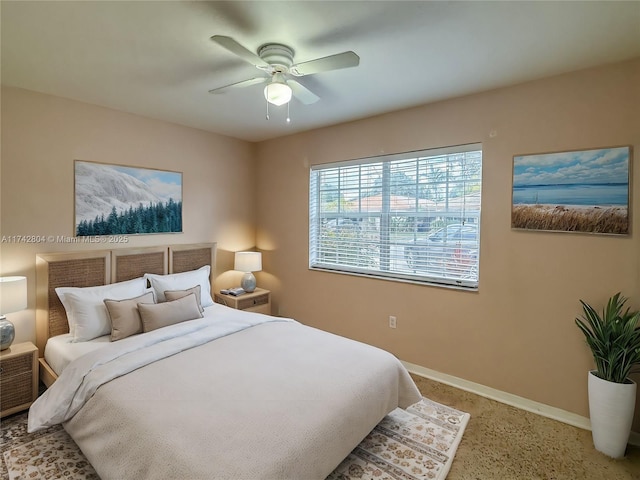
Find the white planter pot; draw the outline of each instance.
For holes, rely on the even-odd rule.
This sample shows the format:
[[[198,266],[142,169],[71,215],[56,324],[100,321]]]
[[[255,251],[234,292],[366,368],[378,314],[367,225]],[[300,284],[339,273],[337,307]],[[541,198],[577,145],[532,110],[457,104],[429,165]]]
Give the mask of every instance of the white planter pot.
[[[597,377],[592,370],[588,376],[588,383],[589,405],[592,433],[595,449],[613,458],[620,458],[624,456],[631,429],[634,413],[637,384],[629,379],[629,383],[621,384],[607,381]]]

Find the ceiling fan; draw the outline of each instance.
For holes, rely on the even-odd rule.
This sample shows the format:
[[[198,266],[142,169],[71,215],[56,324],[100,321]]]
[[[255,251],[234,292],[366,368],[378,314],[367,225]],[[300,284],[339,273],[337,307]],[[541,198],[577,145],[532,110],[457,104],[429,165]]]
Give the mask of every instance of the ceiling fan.
[[[300,63],[293,64],[294,50],[286,45],[275,43],[268,43],[261,46],[255,54],[228,36],[215,35],[210,39],[262,71],[265,75],[252,78],[210,90],[209,93],[222,93],[228,89],[245,87],[262,83],[267,83],[264,92],[267,102],[279,106],[288,103],[293,95],[304,104],[312,104],[318,101],[319,97],[292,77],[299,77],[334,70],[359,66],[359,56],[351,51],[341,53]]]

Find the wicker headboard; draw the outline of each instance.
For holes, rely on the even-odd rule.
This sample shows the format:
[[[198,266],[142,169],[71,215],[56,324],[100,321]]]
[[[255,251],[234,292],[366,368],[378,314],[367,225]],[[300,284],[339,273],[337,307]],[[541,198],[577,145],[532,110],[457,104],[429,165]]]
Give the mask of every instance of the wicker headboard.
[[[56,293],[55,288],[65,286],[85,287],[90,286],[103,285],[110,282],[110,251],[96,251],[92,252],[40,254],[36,256],[37,298],[36,325],[36,342],[41,357],[44,352],[44,347],[48,338],[52,336],[68,333],[68,325],[65,310]]]
[[[132,249],[125,249],[113,250],[111,253],[112,279],[112,283],[125,281],[141,277],[146,273],[161,274],[166,274],[168,271],[168,247],[148,247],[150,248]]]
[[[158,274],[177,273],[196,269],[206,265],[211,265],[211,284],[215,277],[216,243],[181,245],[82,252],[37,254],[36,259],[37,289],[36,342],[40,356],[43,356],[46,342],[52,336],[68,333],[68,324],[65,311],[55,291],[56,287],[86,287],[118,282],[140,277],[145,273],[154,273]]]
[[[169,273],[179,273],[197,269],[206,265],[211,265],[212,269],[210,283],[213,284],[214,272],[216,256],[215,244],[198,244],[194,245],[175,245],[169,247]]]

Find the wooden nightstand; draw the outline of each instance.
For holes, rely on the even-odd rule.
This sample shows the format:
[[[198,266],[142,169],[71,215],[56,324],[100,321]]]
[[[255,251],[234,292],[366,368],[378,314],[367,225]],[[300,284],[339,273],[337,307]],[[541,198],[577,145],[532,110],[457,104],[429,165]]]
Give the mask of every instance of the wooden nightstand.
[[[266,314],[271,315],[270,291],[260,288],[256,288],[254,292],[250,293],[246,293],[239,296],[235,296],[217,293],[214,293],[214,299],[216,303],[222,304],[235,309]]]
[[[35,401],[38,395],[38,348],[30,342],[12,344],[8,349],[0,351],[0,413],[1,417],[26,409]]]

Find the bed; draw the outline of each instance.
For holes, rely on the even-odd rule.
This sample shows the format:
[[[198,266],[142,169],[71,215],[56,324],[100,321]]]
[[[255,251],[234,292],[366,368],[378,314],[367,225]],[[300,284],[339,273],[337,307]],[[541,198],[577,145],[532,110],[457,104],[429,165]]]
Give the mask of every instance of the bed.
[[[41,358],[41,379],[51,387],[30,407],[29,431],[60,423],[74,439],[103,480],[127,478],[168,479],[324,479],[387,413],[399,406],[404,408],[420,400],[420,393],[399,360],[383,350],[303,325],[295,320],[236,310],[215,303],[205,307],[201,317],[112,342],[95,340],[86,352],[72,354],[62,369]],[[64,352],[64,335],[70,334],[63,307],[54,291],[61,286],[88,287],[131,280],[147,273],[165,275],[192,271],[215,263],[215,243],[145,249],[38,255],[38,345],[42,356],[49,338],[56,337],[51,343]]]

